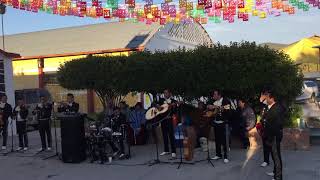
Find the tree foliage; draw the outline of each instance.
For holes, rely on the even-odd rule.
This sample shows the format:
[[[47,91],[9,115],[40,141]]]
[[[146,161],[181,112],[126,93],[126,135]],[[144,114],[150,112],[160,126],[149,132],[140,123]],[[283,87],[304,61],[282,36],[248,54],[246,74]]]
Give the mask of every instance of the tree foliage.
[[[88,57],[69,62],[60,67],[58,74],[58,79],[62,86],[71,89],[94,89],[102,99],[112,99],[129,92],[140,91],[155,93],[159,93],[167,88],[171,89],[174,94],[179,95],[189,100],[200,98],[202,96],[208,96],[209,92],[215,89],[221,89],[231,98],[244,97],[248,99],[253,99],[257,97],[264,86],[272,87],[278,98],[282,99],[290,104],[300,92],[302,85],[302,76],[299,69],[291,60],[288,56],[281,52],[270,49],[267,47],[257,46],[255,43],[243,42],[241,43],[231,43],[229,46],[218,44],[212,47],[201,47],[191,50],[179,49],[174,51],[164,52],[156,52],[152,53],[147,51],[134,53],[127,57],[123,56],[113,57]]]
[[[57,76],[59,83],[65,88],[74,90],[85,89],[89,89],[94,90],[100,99],[105,109],[108,102],[120,101],[122,96],[124,94],[120,84],[125,83],[123,74],[126,60],[121,56],[107,57],[108,61],[105,61],[106,57],[102,57],[100,56],[96,57],[88,56],[89,57],[79,59],[65,63],[64,65],[60,66]]]

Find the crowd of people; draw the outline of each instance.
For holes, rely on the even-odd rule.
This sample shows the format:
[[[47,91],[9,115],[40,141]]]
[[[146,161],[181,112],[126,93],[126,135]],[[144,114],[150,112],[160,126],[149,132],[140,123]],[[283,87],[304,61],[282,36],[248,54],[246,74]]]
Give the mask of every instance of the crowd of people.
[[[166,89],[161,96],[157,96],[152,106],[159,108],[164,104],[170,104],[169,118],[162,119],[159,123],[161,127],[164,149],[160,156],[165,156],[170,154],[174,159],[176,155],[175,127],[182,126],[184,135],[194,140],[193,146],[199,146],[199,138],[204,137],[209,138],[210,130],[212,126],[214,129],[214,136],[216,149],[216,153],[212,160],[216,160],[223,159],[224,163],[229,163],[230,139],[230,129],[234,128],[235,120],[238,127],[238,133],[245,149],[251,146],[248,137],[248,132],[256,126],[256,113],[250,106],[246,99],[238,99],[236,102],[224,97],[221,91],[217,90],[213,90],[211,99],[205,103],[200,101],[197,107],[193,107],[175,99],[170,90]],[[261,136],[263,141],[264,161],[260,166],[265,167],[270,164],[269,157],[271,153],[274,164],[274,171],[268,174],[276,180],[282,180],[282,163],[280,149],[280,145],[282,137],[283,115],[283,109],[270,89],[266,89],[261,92],[260,101],[263,106],[261,113],[263,129]],[[154,134],[153,128],[150,134],[146,127],[147,121],[145,117],[146,110],[143,108],[143,104],[139,102],[133,107],[129,108],[125,102],[122,102],[116,107],[109,103],[104,115],[115,117],[121,125],[125,123],[131,125],[128,131],[130,144],[145,145],[150,137]],[[2,150],[6,150],[8,133],[8,118],[11,117],[17,122],[17,131],[19,139],[19,144],[18,151],[28,149],[28,138],[26,128],[26,119],[28,115],[28,110],[22,99],[18,99],[16,107],[12,109],[11,105],[7,103],[7,98],[4,94],[1,98],[0,109],[0,126],[2,123],[2,131],[3,143]],[[47,97],[41,97],[40,102],[36,107],[32,114],[37,116],[39,123],[39,130],[42,146],[38,151],[51,150],[52,144],[51,126],[50,121],[53,109],[53,104],[48,102]],[[79,112],[79,104],[74,102],[74,98],[73,94],[67,94],[67,102],[59,105],[58,112]],[[114,152],[124,155],[123,142],[119,149],[113,145],[111,146]]]

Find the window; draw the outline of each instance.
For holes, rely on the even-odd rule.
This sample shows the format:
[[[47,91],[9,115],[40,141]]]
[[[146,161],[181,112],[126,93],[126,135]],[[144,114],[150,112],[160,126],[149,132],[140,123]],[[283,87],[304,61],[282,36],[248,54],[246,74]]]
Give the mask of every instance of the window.
[[[0,74],[0,83],[4,83],[4,74]]]
[[[311,81],[308,81],[304,83],[307,85],[305,86],[310,87],[317,87],[317,84],[316,83]]]
[[[0,69],[3,70],[4,69],[4,65],[3,61],[0,60]]]
[[[4,83],[0,83],[0,92],[6,93],[5,92],[5,84]]]
[[[31,104],[38,103],[40,100],[38,94],[39,93],[35,90],[36,91],[25,91],[24,93],[26,100],[26,104]]]

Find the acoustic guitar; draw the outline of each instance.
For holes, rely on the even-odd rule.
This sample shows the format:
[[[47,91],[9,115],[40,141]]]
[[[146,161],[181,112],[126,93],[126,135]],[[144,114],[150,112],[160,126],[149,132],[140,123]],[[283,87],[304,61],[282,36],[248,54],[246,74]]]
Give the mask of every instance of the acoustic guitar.
[[[223,106],[214,108],[213,110],[207,110],[204,114],[203,116],[209,118],[214,117],[220,112],[224,110],[229,110],[231,107],[232,106],[228,104],[228,105]]]
[[[170,108],[170,105],[168,104],[164,104],[162,105],[158,108],[154,107],[150,108],[146,113],[145,117],[148,122],[148,120],[152,120],[154,119],[158,116],[159,116],[168,112]]]

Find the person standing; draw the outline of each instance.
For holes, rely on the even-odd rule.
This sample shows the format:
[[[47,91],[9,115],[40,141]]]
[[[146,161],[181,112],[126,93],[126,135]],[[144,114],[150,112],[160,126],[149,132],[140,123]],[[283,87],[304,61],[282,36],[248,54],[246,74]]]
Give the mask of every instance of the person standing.
[[[122,101],[119,103],[119,107],[122,114],[125,115],[125,118],[128,123],[129,120],[129,116],[130,110],[128,106],[125,101]]]
[[[273,180],[282,180],[282,161],[281,156],[280,145],[282,137],[283,115],[282,117],[283,111],[281,105],[277,102],[275,97],[272,91],[270,90],[264,90],[262,94],[265,99],[268,106],[268,109],[265,115],[265,121],[264,136],[266,143],[266,144],[271,151],[272,161],[273,159],[274,164],[274,168],[273,173],[266,173],[271,176],[272,175],[274,176]]]
[[[240,127],[240,134],[243,145],[243,148],[246,149],[249,147],[250,147],[250,143],[248,135],[249,131],[255,127],[256,121],[256,117],[254,112],[252,108],[248,105],[247,101],[243,99],[239,99],[238,104],[238,105],[241,110],[241,119],[242,119]]]
[[[262,109],[260,114],[261,116],[261,128],[262,126],[261,130],[263,149],[264,162],[260,165],[261,167],[265,167],[269,165],[270,164],[270,160],[269,159],[271,151],[267,145],[266,143],[266,139],[264,135],[264,133],[266,118],[265,120],[266,113],[268,110],[267,99],[266,101],[267,96],[265,94],[261,93],[260,97],[260,101],[262,105]]]
[[[141,102],[138,102],[135,106],[133,110],[129,113],[129,121],[133,130],[133,144],[141,145],[146,143],[145,126],[146,121],[145,116],[145,111]]]
[[[52,140],[51,127],[50,122],[51,122],[52,104],[47,101],[47,97],[43,96],[41,96],[40,99],[40,103],[38,104],[33,112],[33,114],[37,115],[37,116],[39,123],[39,130],[41,141],[42,146],[39,150],[39,151],[43,151],[47,149],[49,151],[51,150],[52,144]],[[47,145],[48,142],[48,147]]]
[[[123,133],[126,131],[125,126],[127,123],[125,115],[123,114],[122,113],[119,107],[116,107],[115,106],[113,115],[111,119],[112,120],[111,125],[113,132],[118,132],[122,134],[122,137],[117,139],[117,140],[119,147],[118,149],[112,140],[111,142],[110,140],[109,145],[110,145],[112,149],[114,154],[113,155],[115,156],[119,154],[119,158],[121,159],[125,157],[125,152],[124,143],[125,137]]]
[[[24,151],[28,150],[28,145],[27,126],[26,121],[28,114],[28,110],[24,103],[25,102],[21,99],[18,99],[17,105],[14,109],[13,111],[13,115],[15,118],[17,125],[17,131],[19,139],[19,146],[17,149],[17,151],[19,151],[23,149]]]
[[[176,150],[174,133],[173,120],[173,115],[177,113],[177,101],[173,99],[171,91],[167,89],[165,89],[164,92],[164,98],[160,98],[158,102],[159,105],[167,104],[169,105],[171,109],[170,110],[169,118],[164,119],[161,123],[161,127],[163,139],[164,147],[164,152],[161,153],[160,156],[164,156],[165,155],[170,154],[169,149],[169,142],[170,140],[171,150],[171,154],[172,158],[176,158]]]
[[[7,103],[7,97],[5,94],[1,96],[0,109],[0,113],[2,113],[3,131],[2,130],[3,141],[2,150],[6,150],[8,134],[8,118],[12,116],[12,107],[11,105]]]
[[[59,106],[61,107],[58,107],[58,112],[60,113],[64,112],[65,113],[78,113],[79,111],[79,104],[74,101],[74,95],[70,93],[68,93],[67,96],[67,103],[64,103]]]
[[[230,102],[229,100],[223,97],[221,91],[217,90],[216,89],[213,93],[213,97],[214,103],[210,104],[206,107],[210,110],[215,110],[218,112],[217,113],[214,117],[213,122],[215,138],[216,152],[216,156],[210,159],[215,160],[217,160],[222,158],[221,148],[223,148],[224,154],[223,159],[224,157],[224,163],[228,163],[229,162],[228,155],[229,147],[227,147],[227,140],[229,140],[229,137],[226,137],[229,130],[225,127],[229,123],[231,107]]]

